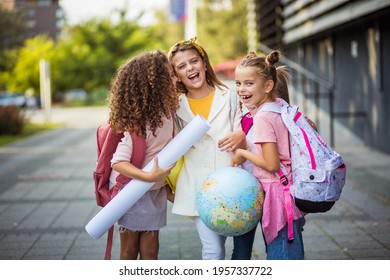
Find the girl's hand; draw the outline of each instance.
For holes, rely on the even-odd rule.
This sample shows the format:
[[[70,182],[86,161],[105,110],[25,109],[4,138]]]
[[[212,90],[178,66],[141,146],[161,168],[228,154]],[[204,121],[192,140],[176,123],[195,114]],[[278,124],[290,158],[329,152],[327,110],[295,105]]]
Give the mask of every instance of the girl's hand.
[[[218,148],[222,151],[226,151],[231,152],[239,148],[241,148],[245,149],[247,145],[246,136],[244,132],[242,131],[233,131],[227,136],[223,138],[218,141]]]
[[[315,123],[309,118],[305,116],[305,117],[308,122],[312,127],[313,129],[317,131],[317,127]]]
[[[154,164],[152,170],[148,173],[147,180],[150,182],[155,182],[163,180],[167,179],[166,178],[169,174],[171,170],[176,164],[177,163],[175,163],[167,168],[160,168],[158,165],[158,157],[155,157],[154,160]]]
[[[242,156],[242,153],[243,149],[236,149],[233,153],[232,162],[231,160],[232,166],[236,167],[240,165],[246,161],[246,158]]]
[[[169,202],[174,203],[175,195],[172,190],[168,184],[165,185],[167,196],[168,201],[171,201]]]

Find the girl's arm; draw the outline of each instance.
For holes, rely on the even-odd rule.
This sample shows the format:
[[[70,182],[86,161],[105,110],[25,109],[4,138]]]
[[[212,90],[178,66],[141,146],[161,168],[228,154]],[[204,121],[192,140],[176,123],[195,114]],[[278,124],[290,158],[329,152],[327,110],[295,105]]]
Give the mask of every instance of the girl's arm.
[[[158,165],[158,160],[157,156],[154,160],[154,164],[152,169],[150,172],[146,172],[138,168],[132,164],[128,161],[121,161],[116,163],[112,165],[112,169],[128,177],[147,182],[156,182],[165,179],[168,175],[171,170],[175,165],[175,163],[167,168],[160,168]]]
[[[278,154],[277,144],[272,142],[268,142],[266,143],[261,143],[262,156],[258,155],[247,150],[242,149],[238,149],[234,152],[233,159],[233,165],[241,164],[247,160],[248,160],[253,164],[265,170],[273,173],[278,171],[280,167],[280,162]]]
[[[315,123],[309,118],[306,116],[305,117],[308,122],[312,127],[313,129],[317,131],[317,127]]]
[[[230,133],[230,134],[223,138],[218,141],[218,148],[222,151],[233,151],[239,148],[244,149],[247,147],[246,135],[245,134],[242,130],[238,130]]]

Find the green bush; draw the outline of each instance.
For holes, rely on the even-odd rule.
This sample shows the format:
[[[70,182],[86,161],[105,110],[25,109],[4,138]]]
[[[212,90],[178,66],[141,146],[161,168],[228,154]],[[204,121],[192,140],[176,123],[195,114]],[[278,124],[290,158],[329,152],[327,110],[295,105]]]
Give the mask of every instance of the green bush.
[[[26,120],[25,115],[23,110],[16,106],[3,106],[5,107],[0,107],[0,135],[16,135],[21,133],[25,124],[26,124]]]

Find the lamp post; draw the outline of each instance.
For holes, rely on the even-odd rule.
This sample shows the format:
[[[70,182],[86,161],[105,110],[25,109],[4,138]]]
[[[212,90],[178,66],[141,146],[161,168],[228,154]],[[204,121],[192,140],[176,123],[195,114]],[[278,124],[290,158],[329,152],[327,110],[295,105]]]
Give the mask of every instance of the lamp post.
[[[48,123],[52,122],[51,121],[51,92],[50,71],[50,65],[48,61],[43,59],[40,62],[40,94],[42,107],[44,111],[45,117],[45,121]]]

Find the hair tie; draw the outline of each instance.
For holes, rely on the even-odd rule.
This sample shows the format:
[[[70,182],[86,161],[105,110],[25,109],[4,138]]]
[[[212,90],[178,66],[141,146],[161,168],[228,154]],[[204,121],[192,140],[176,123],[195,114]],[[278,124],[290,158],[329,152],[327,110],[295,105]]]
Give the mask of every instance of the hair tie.
[[[174,48],[175,48],[181,45],[192,45],[196,48],[203,58],[204,58],[205,54],[203,49],[200,45],[196,43],[197,37],[197,36],[194,37],[188,40],[182,40],[178,42],[174,45],[172,47],[168,53],[168,57],[169,56],[172,54]]]

